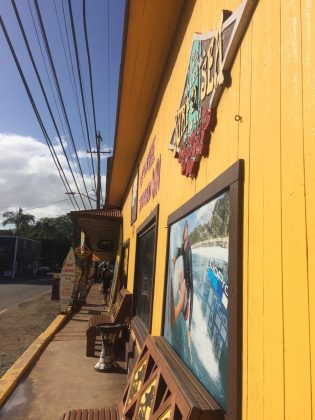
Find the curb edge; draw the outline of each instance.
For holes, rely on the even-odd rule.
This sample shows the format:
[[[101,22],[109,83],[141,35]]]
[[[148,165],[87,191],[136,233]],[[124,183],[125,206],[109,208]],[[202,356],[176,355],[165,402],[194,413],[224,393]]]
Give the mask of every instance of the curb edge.
[[[53,336],[68,318],[69,318],[70,312],[66,314],[59,314],[46,329],[25,351],[7,371],[0,379],[0,409],[14,390],[26,371],[33,362],[43,351],[45,347]]]

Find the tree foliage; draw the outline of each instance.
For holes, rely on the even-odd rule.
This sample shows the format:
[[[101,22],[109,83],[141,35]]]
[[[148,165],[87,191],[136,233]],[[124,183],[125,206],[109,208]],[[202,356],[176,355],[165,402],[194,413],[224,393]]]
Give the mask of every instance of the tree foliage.
[[[19,210],[15,212],[13,211],[8,211],[2,214],[2,216],[6,219],[1,223],[5,226],[9,224],[13,224],[15,227],[16,231],[16,235],[20,235],[21,231],[27,228],[35,223],[35,218],[33,215],[29,214],[23,213],[23,211],[20,207]]]
[[[24,231],[24,236],[33,239],[41,240],[42,244],[42,261],[51,266],[54,270],[56,265],[61,265],[72,243],[73,231],[73,226],[71,220],[67,215],[52,218],[45,217],[37,221],[34,226],[30,226]]]
[[[65,215],[53,218],[45,217],[40,219],[35,222],[35,217],[32,215],[23,213],[23,209],[19,209],[17,212],[9,211],[3,214],[5,218],[3,225],[14,224],[16,228],[16,234],[24,237],[24,238],[40,240],[41,242],[41,257],[42,263],[49,265],[53,269],[61,265],[72,243],[73,235],[73,226],[69,217]]]
[[[67,215],[57,217],[53,218],[44,217],[37,221],[34,226],[29,226],[24,232],[28,237],[32,239],[47,240],[51,240],[59,242],[66,240],[67,241],[71,240],[73,233],[73,227],[71,221]]]

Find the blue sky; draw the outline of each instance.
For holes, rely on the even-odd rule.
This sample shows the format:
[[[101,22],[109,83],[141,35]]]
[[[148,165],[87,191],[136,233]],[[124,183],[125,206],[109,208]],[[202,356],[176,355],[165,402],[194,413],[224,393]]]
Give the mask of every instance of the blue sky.
[[[21,207],[27,209],[66,199],[64,187],[54,166],[41,130],[33,111],[2,31],[0,32],[0,213],[8,209]],[[124,18],[125,0],[86,0],[87,22],[93,77],[97,127],[103,138],[102,148],[112,148],[115,128],[116,109]],[[68,10],[68,0],[38,0],[68,116],[83,170],[88,190],[92,190],[91,168],[85,153],[88,147],[87,136],[84,143],[80,120],[71,77],[71,67],[65,31],[62,2],[65,12],[78,93],[80,93]],[[66,167],[57,135],[52,123],[29,58],[10,0],[0,0],[0,12],[35,100],[52,142],[57,145],[57,150],[64,168]],[[49,99],[52,109],[69,156],[73,155],[70,139],[67,134],[65,122],[60,121],[40,50],[29,7],[30,5],[39,31],[33,0],[17,0],[16,4]],[[72,4],[84,89],[87,99],[88,116],[92,148],[95,148],[95,142],[89,80],[83,28],[82,7],[82,0],[72,0]],[[39,217],[63,213],[74,209],[66,201],[31,212]],[[66,51],[66,57],[61,39],[55,7],[56,6]],[[102,176],[106,174],[106,159],[102,159]],[[80,104],[83,131],[85,132],[84,115]],[[70,69],[70,76],[68,70],[67,59]]]

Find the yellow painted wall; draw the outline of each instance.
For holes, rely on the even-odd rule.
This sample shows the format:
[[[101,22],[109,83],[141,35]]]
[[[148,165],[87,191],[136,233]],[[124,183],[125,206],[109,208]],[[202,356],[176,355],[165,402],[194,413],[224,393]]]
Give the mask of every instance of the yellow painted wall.
[[[159,202],[160,207],[152,334],[160,334],[161,328],[168,215],[199,191],[239,158],[245,160],[243,277],[243,420],[312,419],[315,412],[315,332],[315,133],[315,0],[260,0],[240,48],[232,69],[232,86],[224,92],[218,108],[218,124],[212,137],[209,158],[202,159],[198,176],[194,181],[180,174],[180,165],[167,148],[174,127],[175,115],[181,100],[194,32],[206,32],[217,27],[221,9],[235,10],[241,0],[197,0],[190,15],[191,2],[187,1],[187,15],[182,18],[183,25],[178,31],[178,35],[146,138],[146,144],[139,161],[141,169],[152,140],[156,136],[156,156],[162,154],[160,189],[158,196],[141,211],[134,226],[130,227],[131,192],[126,198],[123,209],[124,227],[124,240],[130,239],[130,250],[128,288],[133,289],[136,236],[136,230]],[[152,175],[152,168],[143,181],[145,186]],[[242,116],[242,122],[235,122],[235,115]]]

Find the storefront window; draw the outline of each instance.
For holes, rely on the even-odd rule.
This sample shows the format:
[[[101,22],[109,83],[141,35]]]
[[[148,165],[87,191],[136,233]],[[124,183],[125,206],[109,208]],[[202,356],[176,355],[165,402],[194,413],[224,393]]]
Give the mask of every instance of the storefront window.
[[[136,314],[142,321],[147,328],[150,329],[151,313],[152,300],[153,284],[154,262],[155,234],[155,226],[154,226],[138,237],[138,256],[137,263],[138,267],[136,298]]]

